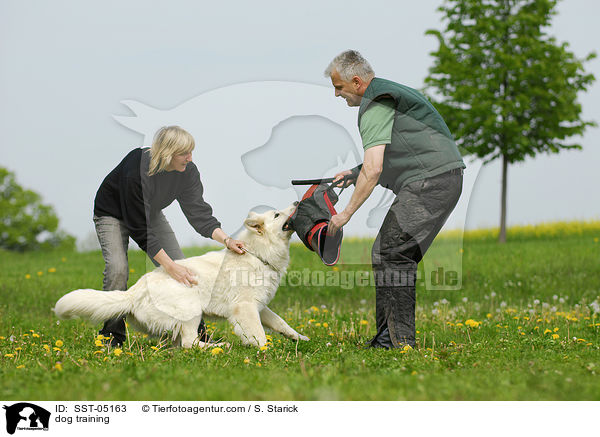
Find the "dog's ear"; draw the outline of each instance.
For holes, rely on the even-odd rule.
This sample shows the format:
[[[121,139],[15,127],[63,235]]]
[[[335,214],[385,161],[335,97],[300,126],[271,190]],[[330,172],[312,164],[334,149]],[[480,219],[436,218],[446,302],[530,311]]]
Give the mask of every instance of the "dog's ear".
[[[257,214],[251,212],[244,222],[245,227],[261,236],[264,232],[264,217]]]

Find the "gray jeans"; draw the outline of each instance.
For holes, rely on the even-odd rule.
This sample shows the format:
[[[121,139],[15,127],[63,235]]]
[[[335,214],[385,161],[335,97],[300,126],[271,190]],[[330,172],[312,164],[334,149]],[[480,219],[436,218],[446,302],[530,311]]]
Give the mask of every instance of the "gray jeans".
[[[103,291],[119,290],[123,291],[127,290],[127,284],[129,273],[128,254],[129,232],[123,222],[113,217],[107,216],[94,216],[93,220],[105,263],[103,282]],[[172,260],[185,258],[173,231],[164,214],[160,213],[156,220],[151,224],[160,242],[161,246]],[[100,333],[106,336],[112,336],[121,343],[125,340],[126,334],[124,317],[107,321]],[[155,266],[159,265],[155,260],[151,259]]]
[[[417,266],[457,203],[462,190],[462,171],[458,169],[440,175],[408,184],[399,191],[383,222],[372,249],[372,265],[375,278],[376,298],[376,320],[378,332],[370,344],[377,347],[395,348],[405,344],[415,346],[415,314]]]

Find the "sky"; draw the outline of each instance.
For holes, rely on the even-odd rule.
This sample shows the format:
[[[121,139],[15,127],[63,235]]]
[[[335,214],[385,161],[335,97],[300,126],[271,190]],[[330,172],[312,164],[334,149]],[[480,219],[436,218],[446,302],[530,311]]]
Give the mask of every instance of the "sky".
[[[306,2],[291,4],[284,2],[109,1],[92,3],[55,0],[50,2],[2,0],[0,8],[0,165],[16,173],[18,183],[41,194],[45,203],[53,205],[62,229],[76,236],[81,248],[95,245],[92,215],[94,195],[105,175],[133,148],[149,144],[153,131],[165,123],[184,124],[197,140],[194,160],[201,173],[206,198],[227,233],[235,233],[249,209],[283,208],[298,198],[302,190],[286,186],[288,180],[326,176],[360,162],[362,154],[355,123],[356,111],[334,97],[333,88],[322,72],[335,55],[349,48],[357,49],[368,59],[378,76],[421,89],[438,42],[424,31],[443,28],[438,1]],[[508,225],[565,220],[600,219],[598,196],[599,128],[590,128],[582,138],[574,138],[584,149],[534,158],[509,168]],[[483,166],[469,160],[462,199],[445,229],[498,226],[500,210],[500,162]],[[561,2],[549,33],[566,42],[579,59],[597,49],[600,33],[596,21],[600,6],[595,0],[566,0]],[[345,235],[375,236],[389,199],[383,189],[378,189],[345,227]],[[193,231],[175,204],[165,210],[182,246],[211,243]],[[584,119],[600,122],[600,84],[594,83],[588,92],[579,96]],[[585,65],[600,80],[600,62],[597,58]],[[352,192],[347,189],[340,197],[338,209],[342,209]],[[368,10],[385,11],[385,18],[371,16]],[[311,164],[305,157],[320,156]]]

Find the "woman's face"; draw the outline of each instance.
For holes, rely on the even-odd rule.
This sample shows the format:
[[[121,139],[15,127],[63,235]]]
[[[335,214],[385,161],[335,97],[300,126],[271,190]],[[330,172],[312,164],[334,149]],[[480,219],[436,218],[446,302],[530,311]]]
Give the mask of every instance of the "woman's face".
[[[192,152],[190,151],[189,153],[181,154],[177,154],[173,156],[169,165],[167,168],[167,171],[175,171],[184,172],[188,163],[192,161]]]

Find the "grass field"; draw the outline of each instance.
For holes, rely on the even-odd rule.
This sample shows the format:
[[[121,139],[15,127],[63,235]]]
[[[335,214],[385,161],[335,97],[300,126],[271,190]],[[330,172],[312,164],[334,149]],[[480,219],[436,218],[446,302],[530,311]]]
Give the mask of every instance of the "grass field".
[[[83,321],[58,321],[50,310],[58,298],[74,288],[102,288],[103,261],[100,253],[40,253],[14,254],[0,251],[0,400],[64,400],[600,400],[600,314],[600,222],[549,225],[511,229],[507,245],[496,244],[493,230],[467,233],[457,253],[462,257],[462,290],[450,291],[428,291],[422,283],[417,288],[417,312],[418,348],[407,350],[367,350],[362,345],[375,333],[375,287],[347,284],[343,287],[324,283],[303,285],[299,277],[319,271],[352,277],[354,271],[369,270],[371,240],[346,239],[343,248],[343,259],[334,269],[323,266],[315,255],[300,245],[292,245],[290,271],[297,275],[294,281],[287,277],[270,306],[312,341],[297,343],[274,333],[266,351],[242,346],[225,321],[209,321],[209,328],[231,344],[221,349],[175,349],[168,338],[149,338],[133,331],[123,349],[112,349],[96,336],[99,327]],[[130,251],[130,285],[147,269],[144,253]],[[454,235],[446,235],[438,239],[427,257],[433,257],[446,246],[457,248]],[[185,255],[195,255],[210,249],[187,249]]]

